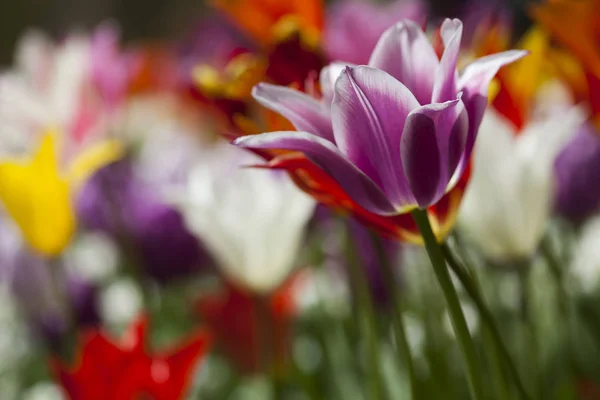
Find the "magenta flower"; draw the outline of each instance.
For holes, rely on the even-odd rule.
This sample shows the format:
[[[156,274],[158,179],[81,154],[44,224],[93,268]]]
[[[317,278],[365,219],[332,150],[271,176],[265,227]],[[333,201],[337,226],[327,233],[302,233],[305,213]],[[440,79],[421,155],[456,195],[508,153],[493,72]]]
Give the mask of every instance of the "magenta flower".
[[[319,101],[291,89],[262,84],[255,87],[254,94],[258,101],[288,118],[299,131],[272,132],[240,138],[235,142],[238,146],[256,149],[276,149],[300,151],[334,178],[352,199],[370,212],[380,215],[397,215],[417,207],[425,208],[436,203],[456,184],[467,166],[487,101],[488,85],[500,67],[524,56],[524,51],[509,51],[480,58],[467,66],[459,77],[456,67],[462,34],[462,22],[446,19],[440,30],[445,49],[440,60],[422,30],[416,23],[406,20],[387,30],[380,39],[367,66],[345,67],[333,85],[328,85],[327,75],[335,75],[331,67],[322,74],[323,102]]]

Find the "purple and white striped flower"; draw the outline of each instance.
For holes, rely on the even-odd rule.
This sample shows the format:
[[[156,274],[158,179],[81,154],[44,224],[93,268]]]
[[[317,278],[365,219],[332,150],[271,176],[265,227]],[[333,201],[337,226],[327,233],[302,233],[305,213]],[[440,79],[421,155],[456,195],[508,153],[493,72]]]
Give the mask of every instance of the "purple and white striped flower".
[[[235,142],[238,146],[256,149],[277,149],[299,151],[332,176],[355,201],[370,212],[380,215],[398,215],[416,207],[425,208],[436,203],[455,185],[467,166],[487,101],[488,84],[501,67],[526,55],[524,51],[509,51],[481,58],[468,65],[460,76],[456,69],[462,34],[462,22],[446,19],[440,30],[445,49],[440,60],[424,33],[416,23],[407,20],[396,24],[382,35],[372,55],[368,66],[345,66],[338,77],[335,71],[340,65],[332,65],[321,74],[324,100],[320,101],[292,89],[263,84],[255,87],[254,94],[258,101],[289,119],[298,131],[274,132],[240,138]]]

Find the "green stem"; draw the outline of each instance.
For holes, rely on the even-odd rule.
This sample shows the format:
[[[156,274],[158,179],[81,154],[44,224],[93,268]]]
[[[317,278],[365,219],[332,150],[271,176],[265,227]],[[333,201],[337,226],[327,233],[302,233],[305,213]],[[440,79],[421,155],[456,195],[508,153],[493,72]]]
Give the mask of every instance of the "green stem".
[[[348,271],[351,284],[356,294],[357,305],[361,321],[362,332],[367,345],[369,367],[367,373],[369,385],[369,400],[378,400],[383,398],[383,389],[380,380],[382,376],[380,369],[381,363],[378,343],[377,326],[372,300],[370,294],[364,269],[359,265],[357,256],[350,236],[351,228],[346,230],[346,247]]]
[[[414,220],[424,240],[425,246],[430,259],[439,284],[442,290],[447,304],[455,334],[466,364],[467,375],[471,396],[476,400],[480,400],[484,399],[484,393],[477,358],[476,350],[467,325],[456,290],[451,280],[449,272],[446,265],[442,251],[432,230],[425,210],[416,209],[411,212]]]
[[[563,318],[568,318],[569,310],[568,296],[563,281],[563,271],[559,264],[559,262],[553,251],[547,238],[544,238],[540,245],[541,252],[545,259],[547,265],[555,281],[558,295],[558,306]]]
[[[483,331],[483,337],[485,345],[490,350],[489,355],[491,359],[492,369],[494,377],[493,381],[496,397],[500,400],[510,400],[511,398],[508,389],[507,384],[503,370],[502,361],[498,348],[495,343],[492,333],[488,326],[484,326]]]
[[[511,356],[502,340],[501,335],[497,327],[493,314],[487,306],[476,282],[467,272],[466,270],[457,260],[446,244],[443,247],[444,255],[450,267],[453,271],[476,306],[483,321],[486,325],[495,344],[500,357],[503,361],[505,367],[512,378],[522,399],[525,400],[531,400],[527,392]]]
[[[530,279],[531,265],[525,264],[517,265],[517,275],[520,292],[520,308],[521,318],[524,336],[525,352],[527,352],[525,360],[525,365],[529,374],[533,389],[533,393],[536,398],[540,396],[542,387],[539,374],[537,368],[539,359],[538,344],[536,337],[536,327],[532,319],[530,299],[531,298],[530,287]]]
[[[383,248],[381,238],[376,234],[371,231],[371,237],[378,256],[379,263],[388,296],[392,298],[393,324],[393,329],[399,358],[403,359],[409,376],[409,380],[411,397],[414,400],[418,399],[416,378],[412,355],[407,338],[402,315],[402,300],[396,285],[397,280],[392,265]]]

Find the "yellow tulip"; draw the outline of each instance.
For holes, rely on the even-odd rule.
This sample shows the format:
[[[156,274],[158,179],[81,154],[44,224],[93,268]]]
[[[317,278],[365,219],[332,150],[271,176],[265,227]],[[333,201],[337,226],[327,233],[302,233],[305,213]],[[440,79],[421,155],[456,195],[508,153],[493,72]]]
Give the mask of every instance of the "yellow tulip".
[[[76,189],[92,174],[103,166],[122,157],[123,147],[117,141],[104,141],[81,153],[71,164],[68,177],[61,173],[56,152],[56,135],[50,129],[43,137],[39,149],[30,160],[13,160],[0,162],[0,198],[7,212],[21,229],[24,238],[31,248],[44,256],[51,257],[57,256],[69,243],[77,226],[72,204],[72,192]]]
[[[43,255],[52,257],[58,255],[69,242],[75,229],[75,219],[71,204],[70,190],[68,181],[60,175],[59,170],[55,145],[55,137],[51,134],[47,134],[43,137],[40,147],[32,159],[5,161],[0,163],[0,199],[3,203],[6,210],[20,228],[27,243],[34,249]]]

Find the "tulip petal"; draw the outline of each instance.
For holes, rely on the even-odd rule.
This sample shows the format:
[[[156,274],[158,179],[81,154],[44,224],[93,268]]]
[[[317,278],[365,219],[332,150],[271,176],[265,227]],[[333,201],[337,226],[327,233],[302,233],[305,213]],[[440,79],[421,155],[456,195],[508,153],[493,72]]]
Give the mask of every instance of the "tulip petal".
[[[255,149],[274,149],[298,151],[304,153],[309,159],[335,179],[350,197],[363,207],[372,212],[382,215],[391,215],[397,212],[380,188],[366,175],[343,156],[337,147],[327,140],[306,132],[284,131],[282,132],[271,132],[258,135],[252,135],[239,138],[233,143],[241,147]]]
[[[347,68],[341,75],[336,84],[336,91],[332,108],[332,118],[337,146],[344,155],[378,185],[397,208],[401,208],[408,204],[414,204],[414,199],[405,178],[398,150],[403,127],[409,112],[419,106],[417,101],[409,90],[401,83],[385,72],[370,67],[362,66],[354,68]]]
[[[323,96],[323,101],[328,108],[330,107],[333,100],[335,83],[337,79],[346,66],[354,66],[351,64],[340,62],[333,62],[322,69],[320,75],[320,80],[321,89]]]
[[[0,163],[0,200],[8,213],[20,228],[28,244],[39,253],[46,256],[56,256],[67,246],[75,230],[75,219],[70,200],[70,185],[60,174],[57,158],[54,133],[48,133],[43,138],[38,151],[32,159],[24,162],[15,160],[7,160]]]
[[[406,121],[400,146],[401,158],[407,180],[418,205],[423,208],[433,204],[444,195],[450,176],[448,164],[450,141],[460,110],[456,106],[461,102],[457,99],[449,102],[426,105],[411,112]]]
[[[253,88],[252,93],[253,97],[262,105],[280,114],[289,120],[297,130],[310,132],[333,142],[333,136],[330,116],[327,108],[325,108],[321,102],[308,95],[291,88],[264,83],[260,83]]]
[[[456,65],[459,53],[462,36],[463,26],[461,21],[457,19],[452,20],[446,19],[441,27],[441,34],[445,49],[440,62],[440,66],[437,71],[432,96],[432,102],[437,103],[454,99],[456,96],[456,84],[457,78]]]
[[[462,100],[465,105],[468,114],[469,122],[469,130],[465,146],[465,150],[459,164],[455,174],[458,178],[462,174],[470,158],[477,134],[487,103],[487,95],[488,87],[491,81],[501,67],[518,60],[529,53],[521,50],[510,50],[477,59],[466,67],[459,79],[457,89],[463,92]]]
[[[439,65],[438,57],[422,29],[414,22],[406,20],[388,29],[381,37],[371,56],[369,66],[384,70],[404,84],[414,95],[420,104],[429,104],[433,93],[434,81]]]
[[[487,96],[488,85],[501,67],[516,61],[528,54],[528,51],[518,50],[510,50],[479,58],[466,66],[458,81],[458,91],[465,90],[465,95],[477,93],[483,96]]]

